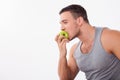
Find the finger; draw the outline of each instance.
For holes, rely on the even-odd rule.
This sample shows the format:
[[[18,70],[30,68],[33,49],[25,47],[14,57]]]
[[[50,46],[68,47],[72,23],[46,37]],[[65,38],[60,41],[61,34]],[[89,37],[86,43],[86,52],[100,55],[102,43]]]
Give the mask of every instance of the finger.
[[[65,40],[65,37],[63,36],[59,36],[58,39],[58,43],[61,43],[64,38]]]
[[[65,44],[69,41],[67,39],[63,39],[61,42],[61,45],[67,45]]]
[[[59,35],[60,34],[56,35],[55,40],[57,43]]]

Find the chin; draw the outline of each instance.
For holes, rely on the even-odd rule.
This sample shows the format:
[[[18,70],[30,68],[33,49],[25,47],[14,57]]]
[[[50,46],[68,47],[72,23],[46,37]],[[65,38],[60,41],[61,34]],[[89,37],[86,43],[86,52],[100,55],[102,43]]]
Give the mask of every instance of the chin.
[[[69,38],[69,41],[71,41],[77,37],[72,37],[74,38]]]
[[[75,36],[69,39],[70,41],[78,37]]]

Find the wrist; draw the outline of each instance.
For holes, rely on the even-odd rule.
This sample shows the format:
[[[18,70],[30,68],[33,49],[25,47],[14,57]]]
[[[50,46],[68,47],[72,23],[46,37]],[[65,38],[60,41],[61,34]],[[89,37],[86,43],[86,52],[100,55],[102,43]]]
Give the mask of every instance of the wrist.
[[[66,54],[60,54],[60,56],[58,57],[62,58],[66,58]]]

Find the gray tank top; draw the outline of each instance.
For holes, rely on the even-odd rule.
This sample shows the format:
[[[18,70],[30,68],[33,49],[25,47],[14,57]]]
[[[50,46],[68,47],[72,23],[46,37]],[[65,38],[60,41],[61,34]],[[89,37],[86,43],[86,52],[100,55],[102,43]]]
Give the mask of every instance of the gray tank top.
[[[107,53],[102,46],[101,41],[101,35],[103,28],[97,27],[95,27],[95,36],[93,46],[89,53],[85,54],[82,53],[80,49],[81,45],[82,42],[79,42],[75,51],[74,56],[75,59],[78,67],[79,69],[80,70],[84,72],[85,72],[86,78],[88,80],[120,80],[120,61],[115,55]]]

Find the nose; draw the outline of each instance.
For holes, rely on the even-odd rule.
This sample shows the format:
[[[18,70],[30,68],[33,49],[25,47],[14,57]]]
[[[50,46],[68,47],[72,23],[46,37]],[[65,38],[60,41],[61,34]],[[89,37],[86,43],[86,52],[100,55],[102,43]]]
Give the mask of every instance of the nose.
[[[65,30],[65,28],[62,24],[61,26],[61,30]]]
[[[61,26],[61,30],[64,30],[64,28],[65,27]]]
[[[65,28],[64,24],[61,22],[60,21],[61,28],[60,26],[61,30],[62,30],[66,29]]]

